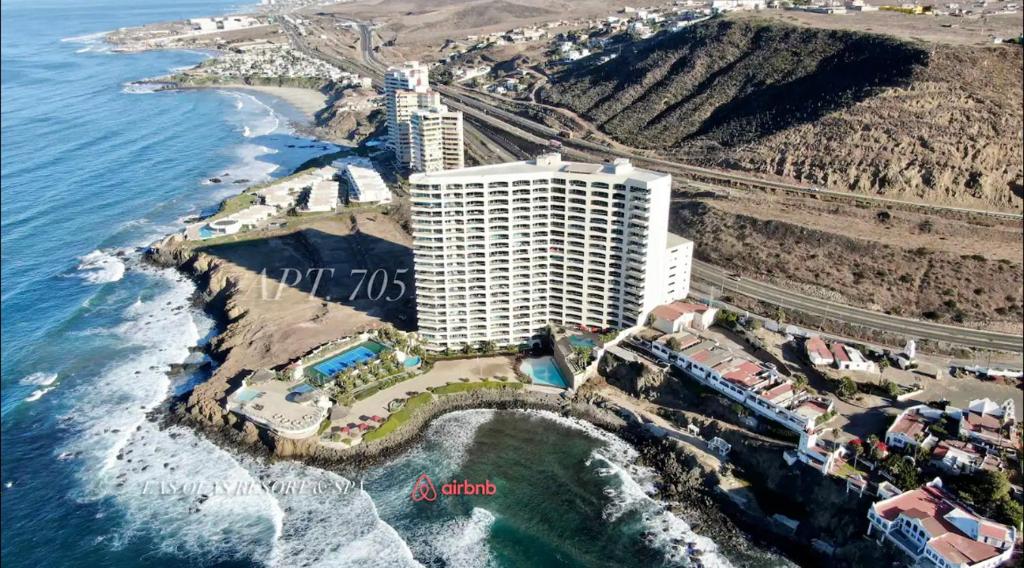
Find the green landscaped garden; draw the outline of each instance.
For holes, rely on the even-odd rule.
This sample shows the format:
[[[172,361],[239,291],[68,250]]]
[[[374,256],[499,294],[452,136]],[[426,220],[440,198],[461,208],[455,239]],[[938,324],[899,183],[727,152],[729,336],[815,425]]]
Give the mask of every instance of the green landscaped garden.
[[[483,381],[482,382],[454,383],[439,387],[435,387],[429,390],[437,395],[444,395],[472,391],[472,390],[508,388],[516,390],[523,388],[524,384],[517,382]]]
[[[832,473],[837,476],[845,479],[859,475],[866,476],[866,473],[857,469],[847,462],[842,462],[836,467]]]
[[[507,388],[517,390],[522,389],[524,384],[513,381],[506,382],[489,380],[490,381],[462,383],[454,383],[432,389],[428,392],[419,394],[409,399],[400,410],[391,414],[381,426],[364,434],[362,439],[364,443],[382,439],[398,429],[411,418],[417,409],[431,402],[434,395],[441,396],[472,391],[474,390]]]
[[[405,404],[402,409],[390,415],[386,421],[379,427],[363,435],[363,442],[371,442],[385,437],[397,429],[411,418],[415,410],[422,406],[429,403],[433,398],[433,393],[427,392],[411,397]]]

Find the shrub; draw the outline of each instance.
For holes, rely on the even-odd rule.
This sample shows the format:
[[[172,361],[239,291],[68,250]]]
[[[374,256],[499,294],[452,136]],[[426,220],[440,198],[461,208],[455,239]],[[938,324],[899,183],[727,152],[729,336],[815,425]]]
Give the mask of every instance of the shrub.
[[[848,398],[854,396],[858,391],[856,383],[848,376],[845,376],[840,379],[837,389],[837,394],[843,398]]]

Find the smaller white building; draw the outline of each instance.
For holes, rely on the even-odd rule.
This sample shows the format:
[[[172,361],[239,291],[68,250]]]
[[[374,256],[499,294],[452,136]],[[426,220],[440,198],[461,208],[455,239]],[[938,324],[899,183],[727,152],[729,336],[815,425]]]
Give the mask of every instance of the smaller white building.
[[[338,201],[339,187],[338,182],[331,180],[322,180],[314,183],[307,194],[306,204],[302,209],[307,212],[323,212],[332,211],[337,207]]]
[[[811,364],[815,366],[825,366],[832,365],[834,361],[832,354],[825,342],[819,336],[814,336],[806,339],[804,344],[806,356]]]
[[[666,262],[667,293],[666,301],[669,302],[685,298],[689,295],[694,244],[692,241],[673,233],[667,233]],[[706,329],[706,325],[696,329]],[[712,313],[711,319],[712,323],[714,316]]]
[[[235,219],[228,218],[224,218],[210,222],[207,225],[211,231],[219,235],[229,235],[238,233],[242,227],[240,222]]]
[[[254,228],[262,222],[274,216],[277,212],[277,208],[267,205],[255,205],[237,212],[228,218],[235,220],[241,224],[242,228],[247,229]]]
[[[674,302],[669,304],[659,306],[652,310],[652,327],[664,333],[677,333],[687,327],[699,330],[706,330],[713,324],[718,309],[702,304],[679,302]]]
[[[238,15],[218,17],[194,18],[188,21],[194,32],[205,33],[209,33],[219,31],[228,31],[248,28],[263,25],[259,20],[250,16]]]
[[[861,353],[856,349],[842,343],[837,342],[832,344],[831,349],[835,366],[840,370],[844,370],[866,372],[878,372],[878,368],[875,362],[869,360]]]
[[[390,203],[392,199],[392,194],[378,172],[371,168],[350,164],[343,169],[342,175],[348,187],[348,197],[351,202],[360,203]]]
[[[938,440],[929,433],[929,426],[943,418],[943,411],[923,405],[917,405],[906,409],[898,416],[886,432],[885,442],[888,447],[901,449],[922,447],[927,449],[932,447]]]
[[[297,194],[289,192],[288,188],[284,186],[273,186],[261,192],[262,199],[264,204],[280,209],[287,209],[293,206],[297,199]]]
[[[722,12],[740,10],[759,10],[765,8],[766,0],[712,0],[711,5],[711,9],[716,12]]]

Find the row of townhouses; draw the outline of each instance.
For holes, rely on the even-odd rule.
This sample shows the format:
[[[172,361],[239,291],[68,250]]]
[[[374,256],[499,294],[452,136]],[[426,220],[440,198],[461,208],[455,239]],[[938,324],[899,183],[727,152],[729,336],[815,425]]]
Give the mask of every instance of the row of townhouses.
[[[715,339],[701,335],[695,329],[665,324],[683,318],[689,311],[694,326],[709,326],[714,317],[700,317],[714,310],[706,306],[676,302],[655,309],[652,313],[652,328],[634,336],[634,340],[660,360],[675,367],[693,379],[743,406],[758,416],[772,420],[798,433],[814,432],[834,411],[834,402],[827,398],[815,397],[796,389],[792,381],[782,376],[773,364],[758,361],[723,346]]]

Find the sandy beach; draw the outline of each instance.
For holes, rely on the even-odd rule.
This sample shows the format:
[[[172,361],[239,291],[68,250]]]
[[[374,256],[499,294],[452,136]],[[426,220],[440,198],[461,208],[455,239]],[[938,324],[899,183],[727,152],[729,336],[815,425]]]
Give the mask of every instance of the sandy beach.
[[[217,84],[216,88],[226,88],[236,90],[244,90],[262,93],[280,98],[303,114],[307,119],[312,120],[317,112],[326,106],[328,96],[316,90],[298,87],[247,85],[242,83],[229,83],[225,84]]]

